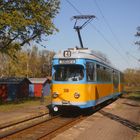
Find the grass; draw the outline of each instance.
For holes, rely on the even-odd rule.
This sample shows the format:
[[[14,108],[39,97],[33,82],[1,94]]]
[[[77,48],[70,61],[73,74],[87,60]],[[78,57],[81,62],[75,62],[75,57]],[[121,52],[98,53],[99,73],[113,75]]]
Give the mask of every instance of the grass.
[[[33,106],[39,106],[43,103],[41,102],[41,98],[28,98],[30,99],[21,100],[23,101],[14,102],[10,102],[3,104],[0,105],[0,112],[5,112],[19,110],[27,108],[30,106],[30,107]],[[46,105],[50,104],[51,102],[51,97],[50,96],[46,96],[45,98],[44,96],[44,103],[43,104]]]
[[[124,97],[132,100],[139,101],[140,101],[140,87],[125,87],[125,91],[127,92],[129,92],[122,97]]]
[[[139,132],[133,140],[140,140],[140,134]]]
[[[124,89],[126,91],[140,91],[140,87],[131,87],[125,86]]]
[[[133,93],[128,93],[128,95],[126,95],[127,98],[133,100],[140,101],[140,92],[131,92]]]

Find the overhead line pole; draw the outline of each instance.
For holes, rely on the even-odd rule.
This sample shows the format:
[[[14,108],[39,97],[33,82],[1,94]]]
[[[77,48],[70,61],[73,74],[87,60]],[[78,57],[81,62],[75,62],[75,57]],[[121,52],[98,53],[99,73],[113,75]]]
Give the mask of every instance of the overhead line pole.
[[[81,35],[80,30],[83,28],[89,23],[94,19],[92,18],[96,18],[95,17],[94,15],[81,15],[77,16],[73,16],[73,20],[74,18],[76,20],[74,26],[74,28],[77,32],[80,44],[81,48],[84,48]],[[80,20],[81,19],[85,19],[86,21],[80,26],[78,26],[76,25],[78,20]]]
[[[78,26],[77,26],[74,28],[77,32],[78,36],[81,48],[84,48],[81,36],[80,31],[81,28]]]
[[[92,26],[94,25],[90,23],[90,25],[91,25],[93,29],[95,29],[96,32],[106,41],[109,46],[113,48],[116,52],[118,52],[119,55],[123,58],[122,54],[118,51],[119,50],[114,47],[113,46],[111,42],[107,39],[106,38],[95,26]],[[80,9],[78,9],[68,0],[66,0],[67,2],[77,13],[82,14],[79,10]],[[129,64],[127,60],[125,59],[124,58],[125,62],[127,62]]]

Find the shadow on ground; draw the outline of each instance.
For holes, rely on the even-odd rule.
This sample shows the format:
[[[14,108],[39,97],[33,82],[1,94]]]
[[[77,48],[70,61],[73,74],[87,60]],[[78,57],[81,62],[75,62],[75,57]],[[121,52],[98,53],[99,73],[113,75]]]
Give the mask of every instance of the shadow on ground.
[[[140,107],[140,105],[136,104],[127,103],[123,103],[123,104],[134,107]]]
[[[102,110],[98,111],[103,115],[107,117],[120,123],[123,125],[124,125],[132,129],[137,132],[140,132],[140,124],[138,124],[129,120],[125,119],[121,117],[107,112]]]
[[[124,98],[136,101],[140,102],[140,97],[132,96],[126,96],[121,98]]]

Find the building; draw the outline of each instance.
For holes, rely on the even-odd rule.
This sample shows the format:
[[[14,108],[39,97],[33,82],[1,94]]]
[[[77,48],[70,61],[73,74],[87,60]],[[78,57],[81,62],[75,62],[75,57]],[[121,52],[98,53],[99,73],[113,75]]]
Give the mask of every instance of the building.
[[[46,96],[50,94],[50,80],[47,78],[29,78],[29,79],[31,83],[29,86],[29,92],[31,97],[40,97],[43,96],[41,95]]]
[[[29,87],[30,81],[26,78],[21,78],[9,77],[7,78],[0,78],[0,100],[4,101],[8,101],[26,98],[29,96]]]

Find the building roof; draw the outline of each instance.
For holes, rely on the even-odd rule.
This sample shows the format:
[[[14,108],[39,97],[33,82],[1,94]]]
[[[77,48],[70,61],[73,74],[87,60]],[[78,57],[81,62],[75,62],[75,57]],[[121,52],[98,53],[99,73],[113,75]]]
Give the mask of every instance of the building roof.
[[[5,78],[0,78],[0,84],[20,84],[24,81],[26,81],[31,82],[26,78],[12,77],[3,77]]]
[[[34,84],[44,84],[47,80],[47,78],[29,78],[30,82]]]

